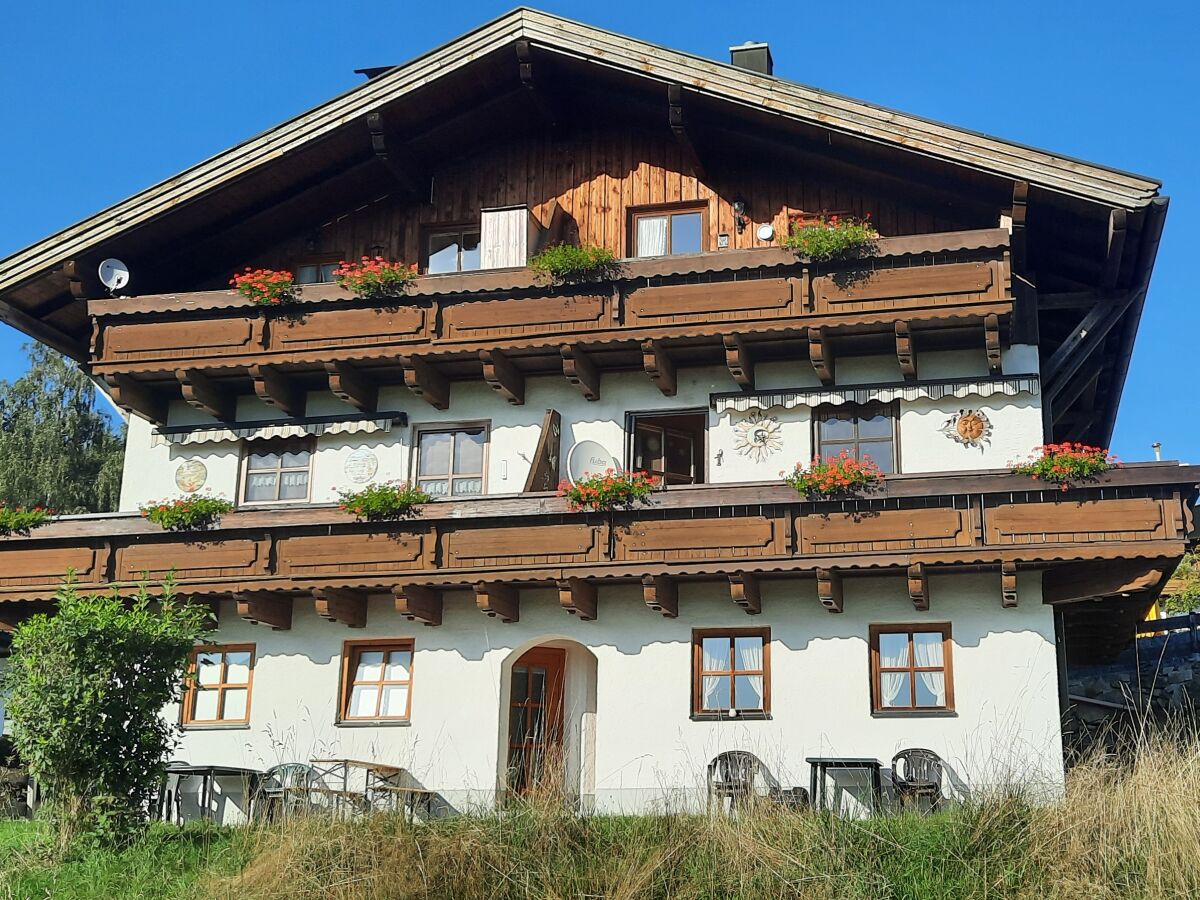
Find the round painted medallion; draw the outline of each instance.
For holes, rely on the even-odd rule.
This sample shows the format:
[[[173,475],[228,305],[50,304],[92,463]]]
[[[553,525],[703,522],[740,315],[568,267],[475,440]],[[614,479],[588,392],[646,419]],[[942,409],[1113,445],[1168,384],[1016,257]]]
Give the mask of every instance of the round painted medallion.
[[[346,459],[344,466],[344,471],[349,480],[355,483],[364,483],[370,481],[375,475],[378,469],[378,458],[374,452],[365,448],[359,448],[351,453]]]
[[[186,493],[193,493],[203,487],[207,479],[207,468],[201,460],[191,459],[180,463],[175,472],[175,481],[180,490]]]

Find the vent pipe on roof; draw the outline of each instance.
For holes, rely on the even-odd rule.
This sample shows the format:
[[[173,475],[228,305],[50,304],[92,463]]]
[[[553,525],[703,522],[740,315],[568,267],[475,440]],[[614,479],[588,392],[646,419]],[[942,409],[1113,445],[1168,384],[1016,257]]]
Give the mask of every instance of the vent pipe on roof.
[[[730,47],[730,58],[731,64],[746,70],[769,76],[773,74],[773,60],[768,43],[749,41],[741,45]]]

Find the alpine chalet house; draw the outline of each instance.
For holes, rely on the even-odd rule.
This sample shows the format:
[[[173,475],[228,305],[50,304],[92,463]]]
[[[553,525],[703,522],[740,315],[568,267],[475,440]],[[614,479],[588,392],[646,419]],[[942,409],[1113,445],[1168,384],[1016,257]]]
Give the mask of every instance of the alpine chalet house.
[[[586,811],[704,807],[707,763],[724,750],[751,750],[782,786],[809,785],[809,756],[890,759],[902,748],[929,748],[946,763],[948,794],[1015,778],[1053,792],[1062,784],[1061,687],[1066,660],[1101,657],[1122,645],[1188,545],[1199,472],[1174,463],[1132,463],[1062,486],[1010,470],[1048,441],[1108,445],[1167,210],[1158,182],[844,98],[775,77],[766,45],[735,46],[726,65],[521,8],[401,66],[368,70],[358,87],[0,262],[0,317],[77,360],[130,416],[121,513],[67,518],[0,542],[0,620],[10,625],[45,606],[69,571],[87,591],[176,573],[182,592],[216,611],[219,623],[180,709],[183,761],[255,768],[334,757],[393,764],[454,810],[481,809],[532,784],[549,749],[561,750],[566,788]],[[557,491],[561,480],[587,488],[609,469],[649,473],[656,485],[643,502],[579,510]],[[403,517],[360,522],[341,494],[403,481],[433,496]],[[214,528],[167,531],[138,510],[200,495],[233,503]],[[342,263],[367,257],[408,282],[385,298],[338,281]],[[879,235],[828,254],[784,245],[795,233],[870,231]],[[548,273],[526,266],[537,253],[574,245],[596,265]],[[782,476],[817,456],[853,483],[790,485]]]

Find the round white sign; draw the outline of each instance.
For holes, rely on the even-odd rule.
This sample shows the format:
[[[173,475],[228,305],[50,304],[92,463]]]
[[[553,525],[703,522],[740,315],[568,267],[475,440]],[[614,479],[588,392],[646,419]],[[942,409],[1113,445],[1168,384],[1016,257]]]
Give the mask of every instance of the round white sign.
[[[180,490],[186,493],[192,493],[203,487],[207,479],[207,468],[202,461],[194,459],[181,462],[175,471],[175,481]]]
[[[374,452],[365,448],[359,448],[351,453],[346,459],[344,466],[344,471],[347,477],[354,483],[364,483],[371,480],[375,475],[378,469],[378,458]]]

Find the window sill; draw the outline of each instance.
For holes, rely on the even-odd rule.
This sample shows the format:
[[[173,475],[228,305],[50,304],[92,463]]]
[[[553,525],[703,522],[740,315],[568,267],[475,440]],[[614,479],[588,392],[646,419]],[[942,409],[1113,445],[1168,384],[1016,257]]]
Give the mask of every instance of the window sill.
[[[361,721],[336,721],[333,727],[342,728],[364,728],[411,727],[411,720],[363,720]]]
[[[928,710],[902,710],[872,711],[872,718],[953,718],[958,716],[957,712],[952,709],[930,709]]]
[[[226,731],[247,730],[251,727],[249,723],[204,723],[202,724],[184,724],[180,726],[184,732],[199,731]]]
[[[740,712],[735,717],[725,713],[693,713],[690,717],[692,721],[705,722],[714,722],[763,721],[772,719],[772,715],[768,712]]]

